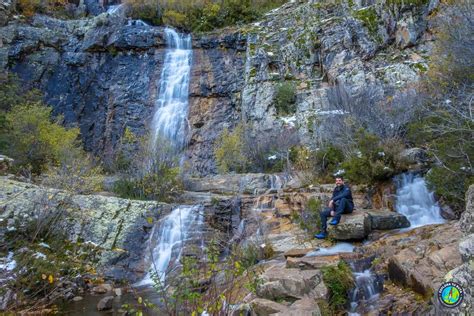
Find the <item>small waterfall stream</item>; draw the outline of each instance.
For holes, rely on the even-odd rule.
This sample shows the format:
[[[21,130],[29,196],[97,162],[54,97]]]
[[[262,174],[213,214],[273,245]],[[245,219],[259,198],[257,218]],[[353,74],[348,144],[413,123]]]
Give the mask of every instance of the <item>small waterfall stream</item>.
[[[428,190],[428,188],[424,178],[410,173],[406,173],[400,175],[395,178],[395,182],[397,186],[397,192],[396,209],[398,213],[405,215],[411,224],[410,229],[426,225],[443,223],[446,221],[441,217],[439,206],[434,198],[434,194]]]
[[[161,283],[164,283],[167,273],[173,268],[178,266],[184,243],[188,237],[190,228],[195,229],[199,229],[202,223],[202,216],[200,216],[201,206],[178,206],[157,225],[154,226],[148,242],[148,261],[151,263],[150,270],[142,281],[140,281],[136,286],[153,285],[152,272],[157,273]]]
[[[186,143],[186,138],[188,107],[189,86],[192,57],[192,51],[191,36],[179,34],[174,29],[166,28],[165,32],[168,49],[166,53],[159,86],[159,95],[155,105],[155,112],[151,124],[151,137],[150,142],[152,152],[156,152],[161,137],[168,141],[178,150],[182,149]]]
[[[374,274],[371,268],[373,257],[362,258],[364,259],[350,260],[349,265],[353,273],[355,284],[355,286],[350,293],[350,308],[348,314],[350,316],[365,315],[375,309],[376,302],[380,294],[383,290],[383,276]]]
[[[165,57],[159,85],[158,98],[155,105],[155,110],[151,124],[150,149],[150,155],[157,155],[163,145],[162,140],[168,143],[178,152],[184,148],[186,141],[186,126],[188,111],[188,100],[192,52],[191,35],[178,34],[174,29],[166,28],[165,33],[168,48]],[[148,248],[150,253],[148,260],[151,264],[150,270],[157,273],[162,285],[168,273],[174,266],[178,266],[184,243],[191,232],[199,232],[203,217],[198,214],[202,206],[197,205],[193,206],[178,206],[162,220],[160,225],[154,227],[150,237]],[[137,284],[141,286],[153,284],[152,272],[149,272],[143,280]]]

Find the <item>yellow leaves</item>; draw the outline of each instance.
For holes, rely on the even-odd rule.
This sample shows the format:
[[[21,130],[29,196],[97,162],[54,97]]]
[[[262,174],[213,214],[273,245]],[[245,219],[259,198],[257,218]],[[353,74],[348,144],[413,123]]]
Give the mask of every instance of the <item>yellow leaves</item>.
[[[236,270],[240,270],[241,269],[241,265],[239,261],[236,261],[234,264]]]
[[[52,284],[53,282],[54,284],[54,279],[53,275],[51,275],[47,276],[46,274],[42,274],[41,276],[42,280],[46,280],[47,278],[48,283]]]
[[[142,297],[138,297],[138,304],[142,304],[143,302],[143,301]]]

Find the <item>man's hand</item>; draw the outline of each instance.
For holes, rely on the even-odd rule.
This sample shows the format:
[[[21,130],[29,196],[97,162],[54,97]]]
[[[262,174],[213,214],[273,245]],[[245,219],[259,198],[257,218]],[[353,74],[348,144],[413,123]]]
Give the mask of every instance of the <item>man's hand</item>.
[[[331,209],[333,206],[333,200],[330,200],[328,205]]]
[[[334,217],[335,215],[335,211],[331,211],[330,213],[331,217]]]

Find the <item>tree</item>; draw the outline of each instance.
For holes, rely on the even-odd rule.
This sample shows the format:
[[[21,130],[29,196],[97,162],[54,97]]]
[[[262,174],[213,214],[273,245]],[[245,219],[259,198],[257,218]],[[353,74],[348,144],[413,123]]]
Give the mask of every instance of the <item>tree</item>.
[[[51,116],[52,108],[45,106],[40,103],[27,103],[21,104],[13,105],[10,111],[5,115],[6,125],[6,129],[4,133],[4,138],[8,139],[7,148],[7,154],[14,158],[17,166],[28,168],[35,174],[39,174],[46,169],[48,164],[58,165],[65,153],[80,146],[79,139],[79,128],[64,128],[60,123],[62,119],[60,116],[53,120]]]

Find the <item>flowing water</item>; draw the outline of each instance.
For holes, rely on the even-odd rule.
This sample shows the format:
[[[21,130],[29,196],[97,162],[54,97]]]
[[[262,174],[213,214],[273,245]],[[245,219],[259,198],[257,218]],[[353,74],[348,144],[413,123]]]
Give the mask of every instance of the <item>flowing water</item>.
[[[405,215],[411,224],[410,228],[418,227],[431,224],[439,224],[445,222],[440,213],[440,208],[437,202],[435,201],[433,192],[430,192],[425,181],[422,177],[410,173],[406,173],[396,177],[395,180],[397,187],[396,209],[399,214]]]
[[[173,29],[165,28],[166,41],[168,48],[166,53],[159,86],[159,95],[155,105],[155,110],[151,125],[151,147],[153,153],[157,151],[159,144],[159,140],[163,139],[170,142],[175,149],[181,149],[185,146],[186,140],[189,87],[192,58],[192,53],[191,36],[179,34]]]
[[[107,13],[108,13],[112,15],[118,14],[123,7],[122,3],[117,5],[111,5],[107,7]]]
[[[305,255],[305,256],[309,257],[314,256],[320,256],[331,255],[341,253],[349,253],[354,251],[355,246],[349,243],[343,242],[339,243],[338,243],[334,246],[327,248],[320,248],[316,250],[310,252]]]
[[[162,285],[169,271],[178,266],[185,241],[189,238],[190,228],[198,232],[202,223],[201,206],[180,206],[175,208],[172,212],[163,219],[160,224],[155,225],[151,233],[148,243],[147,258],[150,263],[150,270],[142,281],[135,285],[140,286],[149,285],[153,284],[152,274],[156,273]]]
[[[365,315],[375,310],[375,306],[380,294],[383,290],[383,276],[374,274],[371,268],[373,257],[374,256],[365,258],[349,261],[349,265],[353,273],[355,283],[355,287],[351,290],[350,297],[350,308],[348,314],[350,316]]]

